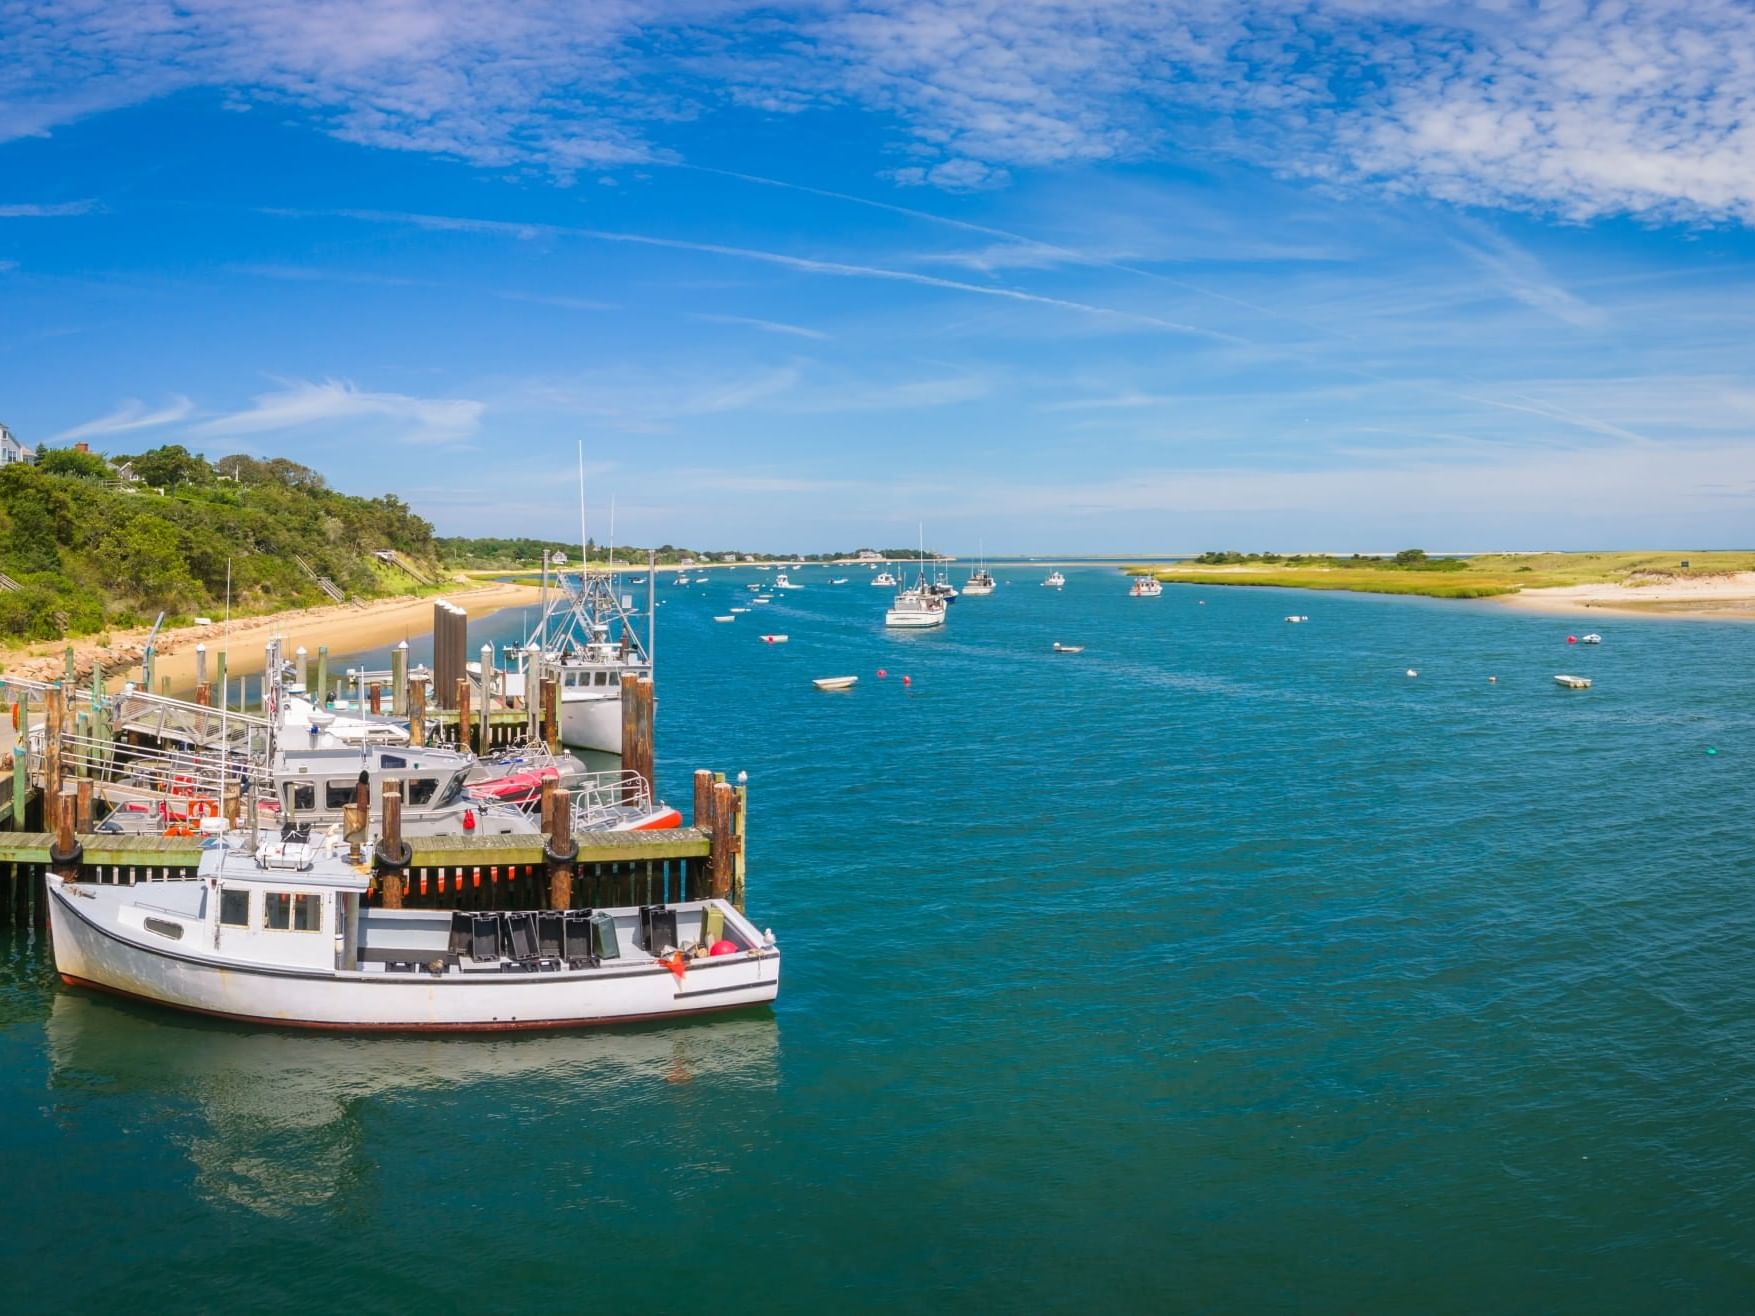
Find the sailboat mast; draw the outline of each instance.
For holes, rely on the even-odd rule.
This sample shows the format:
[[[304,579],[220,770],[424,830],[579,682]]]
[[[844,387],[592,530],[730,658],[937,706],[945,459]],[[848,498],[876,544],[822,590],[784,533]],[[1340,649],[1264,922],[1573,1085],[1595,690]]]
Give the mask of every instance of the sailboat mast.
[[[583,454],[583,441],[578,440],[578,491],[582,577],[588,568],[588,542],[586,530],[586,511]]]

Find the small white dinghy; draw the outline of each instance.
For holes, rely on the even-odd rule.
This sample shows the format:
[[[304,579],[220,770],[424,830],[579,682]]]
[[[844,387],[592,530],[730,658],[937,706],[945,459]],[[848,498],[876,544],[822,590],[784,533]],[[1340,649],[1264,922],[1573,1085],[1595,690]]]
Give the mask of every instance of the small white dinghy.
[[[773,644],[783,644],[789,642],[789,636],[785,634],[765,634],[760,637],[764,643]]]
[[[732,615],[715,615],[713,620],[718,623],[727,623],[734,622],[736,618]]]
[[[1580,637],[1580,643],[1587,644],[1602,644],[1602,638],[1600,634],[1594,633],[1590,633]]]
[[[732,607],[729,611],[733,614],[740,614],[748,612],[749,609],[745,607]]]
[[[857,683],[858,676],[840,676],[834,677],[813,679],[812,683],[817,689],[827,691],[845,690]]]
[[[1560,687],[1572,689],[1589,689],[1592,683],[1589,678],[1565,674],[1556,674],[1554,680]]]
[[[1298,615],[1287,615],[1284,619],[1286,623],[1297,624],[1307,622],[1309,619],[1308,615]]]
[[[1065,645],[1055,641],[1052,647],[1053,652],[1069,654],[1078,654],[1084,652],[1085,646],[1081,645]]]

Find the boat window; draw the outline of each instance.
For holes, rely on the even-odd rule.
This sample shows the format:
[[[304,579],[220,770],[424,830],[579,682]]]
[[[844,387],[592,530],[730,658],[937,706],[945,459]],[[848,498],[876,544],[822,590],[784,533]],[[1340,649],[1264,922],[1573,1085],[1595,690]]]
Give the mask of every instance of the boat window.
[[[315,786],[309,783],[293,783],[286,786],[286,803],[291,810],[312,810],[315,806]]]
[[[609,675],[609,684],[613,686],[619,686],[620,682],[620,672],[611,672]]]
[[[222,925],[235,926],[248,926],[249,918],[249,890],[227,888],[221,891],[219,921]]]
[[[354,802],[356,781],[348,780],[325,782],[325,808],[336,811]]]
[[[580,673],[574,672],[567,672],[565,680],[565,685],[569,687],[576,687],[579,683]]]
[[[407,779],[404,784],[407,800],[410,805],[428,805],[436,793],[439,784],[436,778]]]
[[[144,925],[147,930],[174,940],[180,940],[184,933],[184,928],[180,924],[147,916],[144,920]]]
[[[463,771],[455,774],[447,783],[443,793],[436,802],[435,807],[442,807],[449,806],[462,796],[468,771]]]
[[[607,684],[607,672],[599,671],[594,674],[594,685],[599,686],[603,686]]]
[[[270,891],[264,895],[265,927],[271,930],[321,931],[321,898],[315,894],[305,895]]]
[[[384,769],[400,769],[408,766],[406,759],[388,754],[382,754],[380,760],[380,766]]]

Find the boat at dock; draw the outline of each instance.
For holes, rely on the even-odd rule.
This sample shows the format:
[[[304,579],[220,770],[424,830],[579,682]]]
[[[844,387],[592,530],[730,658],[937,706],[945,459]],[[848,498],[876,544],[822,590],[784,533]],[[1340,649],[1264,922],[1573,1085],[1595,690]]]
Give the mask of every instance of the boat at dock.
[[[1134,578],[1129,593],[1131,597],[1157,597],[1162,595],[1163,591],[1162,583],[1152,576],[1139,576]]]
[[[352,861],[338,837],[298,834],[253,845],[240,835],[204,850],[193,878],[122,886],[45,879],[56,968],[67,985],[92,987],[178,1009],[247,1023],[351,1031],[516,1031],[660,1020],[771,1003],[778,995],[780,956],[771,933],[763,933],[723,899],[595,910],[468,911],[388,909],[372,904],[370,866]]]
[[[530,698],[546,677],[556,678],[560,689],[560,740],[568,746],[619,755],[622,749],[621,683],[629,677],[651,678],[650,649],[654,614],[648,608],[644,635],[610,575],[587,570],[577,576],[558,576],[551,587],[545,576],[545,590],[551,591],[538,623],[512,657],[517,670],[505,673],[507,697]]]

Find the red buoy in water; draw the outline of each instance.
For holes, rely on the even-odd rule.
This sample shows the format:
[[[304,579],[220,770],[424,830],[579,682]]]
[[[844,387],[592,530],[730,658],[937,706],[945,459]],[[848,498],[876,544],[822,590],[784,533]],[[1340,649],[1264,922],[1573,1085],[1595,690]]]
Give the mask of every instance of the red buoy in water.
[[[1567,643],[1572,644],[1577,643],[1577,637],[1573,635],[1569,635],[1567,638]]]
[[[902,682],[905,687],[911,686],[911,677],[905,674],[902,678]]]
[[[883,668],[878,668],[876,674],[879,679],[884,679],[887,675],[887,670]]]

